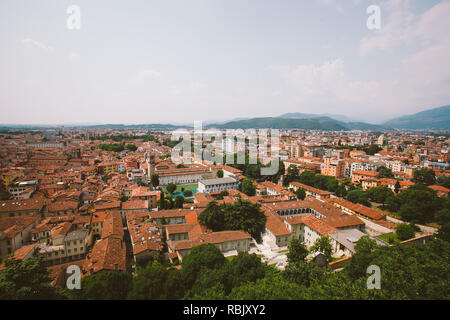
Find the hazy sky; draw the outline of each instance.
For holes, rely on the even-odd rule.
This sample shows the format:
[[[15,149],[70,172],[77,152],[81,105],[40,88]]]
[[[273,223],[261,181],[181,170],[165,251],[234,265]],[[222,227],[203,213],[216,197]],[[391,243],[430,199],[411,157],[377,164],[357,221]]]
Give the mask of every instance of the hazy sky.
[[[60,124],[66,123],[191,123],[195,120],[225,120],[239,117],[276,116],[287,112],[334,113],[372,122],[382,121],[394,116],[416,112],[450,103],[450,1],[401,0],[379,1],[369,0],[160,0],[106,0],[0,0],[0,123]],[[368,15],[365,10],[373,3],[381,7],[381,30],[369,30],[366,25]],[[71,30],[66,27],[68,5],[77,5],[81,10],[81,30]]]

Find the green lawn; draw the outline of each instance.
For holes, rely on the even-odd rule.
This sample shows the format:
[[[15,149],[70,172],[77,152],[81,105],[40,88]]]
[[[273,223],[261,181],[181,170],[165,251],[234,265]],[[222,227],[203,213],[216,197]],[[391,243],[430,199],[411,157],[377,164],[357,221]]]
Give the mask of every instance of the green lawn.
[[[177,185],[177,187],[175,191],[173,192],[176,193],[181,192],[181,189],[184,188],[184,190],[192,190],[190,191],[197,189],[198,185],[199,184],[186,184],[184,185]],[[163,188],[163,190],[167,195],[168,193],[165,185]]]
[[[371,208],[376,210],[379,211],[380,211],[388,216],[390,216],[394,218],[400,219],[401,221],[401,218],[398,213],[394,213],[389,211],[390,210],[384,209],[379,208],[381,207],[372,206]]]
[[[389,239],[391,236],[394,240],[394,241],[398,240],[397,236],[395,232],[391,232],[393,233],[389,233],[381,235],[376,238],[378,238],[388,243],[389,243]]]

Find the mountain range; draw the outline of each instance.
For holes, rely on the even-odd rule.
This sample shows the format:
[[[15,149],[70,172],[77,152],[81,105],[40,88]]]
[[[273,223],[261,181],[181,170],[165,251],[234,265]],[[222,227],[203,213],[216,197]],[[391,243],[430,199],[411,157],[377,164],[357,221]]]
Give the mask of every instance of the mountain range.
[[[203,125],[209,128],[228,129],[268,128],[281,129],[327,130],[332,131],[364,130],[379,131],[397,129],[430,130],[450,130],[450,105],[435,108],[409,115],[407,115],[392,119],[382,124],[374,124],[363,122],[359,122],[347,116],[336,114],[318,114],[296,113],[288,113],[273,117],[245,118],[237,118],[227,121],[205,121]],[[101,128],[120,129],[132,128],[153,129],[166,129],[189,128],[193,125],[177,124],[153,124],[135,124],[131,125],[123,124],[85,124],[63,125],[68,128],[88,128],[97,129]],[[0,124],[0,130],[17,129],[58,128],[58,125],[33,125],[13,124],[15,125]]]
[[[222,129],[253,128],[295,129],[318,130],[329,130],[333,131],[346,130],[372,130],[370,131],[400,129],[450,130],[450,105],[440,107],[392,119],[382,124],[374,124],[355,121],[347,116],[332,114],[287,113],[276,117],[255,118],[211,124],[208,126]]]
[[[446,105],[438,108],[431,109],[413,114],[395,118],[384,123],[384,125],[400,129],[419,129],[442,130],[450,130],[450,105]]]

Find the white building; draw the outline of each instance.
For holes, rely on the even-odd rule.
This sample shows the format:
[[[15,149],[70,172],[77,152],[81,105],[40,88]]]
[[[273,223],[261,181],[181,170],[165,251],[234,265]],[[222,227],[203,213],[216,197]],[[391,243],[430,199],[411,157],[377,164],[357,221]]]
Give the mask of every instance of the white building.
[[[229,177],[225,177],[223,178],[212,179],[200,180],[198,183],[198,189],[197,189],[199,193],[207,193],[224,191],[234,189],[238,189],[240,181]]]

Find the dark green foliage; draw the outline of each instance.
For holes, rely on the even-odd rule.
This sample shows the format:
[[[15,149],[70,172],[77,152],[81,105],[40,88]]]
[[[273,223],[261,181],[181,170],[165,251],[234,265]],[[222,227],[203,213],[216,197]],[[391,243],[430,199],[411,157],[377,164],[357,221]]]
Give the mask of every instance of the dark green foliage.
[[[437,234],[438,238],[439,238],[445,241],[450,242],[450,222],[445,222],[447,223],[442,224],[440,228],[439,227],[438,236]]]
[[[304,200],[306,196],[306,193],[304,189],[300,188],[298,188],[295,193],[297,197],[297,199],[302,200]]]
[[[151,176],[151,183],[153,186],[154,187],[158,187],[159,185],[159,178],[158,174],[153,173]]]
[[[81,290],[72,290],[76,295],[76,299],[89,300],[122,300],[126,299],[131,288],[132,284],[132,277],[130,273],[122,271],[107,271],[91,275],[81,278]]]
[[[395,231],[399,240],[402,241],[410,239],[414,237],[415,235],[415,231],[413,227],[411,225],[407,224],[399,224],[396,229],[396,231]]]
[[[242,182],[241,187],[241,191],[247,195],[250,196],[254,196],[256,193],[256,189],[251,179],[247,178],[245,178]]]
[[[399,194],[394,201],[390,199],[387,202],[391,211],[398,211],[402,219],[409,222],[420,223],[425,223],[433,221],[436,213],[443,208],[445,204],[445,200],[438,197],[435,191],[422,185],[414,185]]]
[[[170,194],[174,194],[173,193],[176,189],[177,188],[176,184],[172,183],[169,183],[166,187],[166,189]]]
[[[332,247],[330,241],[327,237],[323,236],[316,240],[314,244],[310,249],[311,252],[316,252],[318,251],[326,255],[329,260],[331,257],[332,251]]]
[[[8,191],[4,186],[3,183],[0,183],[0,200],[9,200],[11,198],[11,194]]]
[[[290,182],[297,181],[298,181],[299,177],[299,170],[297,166],[292,164],[288,166],[287,172],[283,181],[283,185],[286,186],[288,186]]]
[[[302,183],[319,189],[324,190],[331,192],[335,192],[338,196],[342,196],[346,194],[346,190],[344,186],[337,181],[334,177],[330,176],[326,176],[319,174],[317,174],[309,170],[306,170],[300,174],[297,180]]]
[[[198,217],[200,223],[215,231],[234,230],[243,230],[248,232],[254,239],[259,239],[265,227],[266,217],[257,205],[245,200],[237,199],[239,200],[232,204],[223,204],[219,205],[215,202],[210,202],[205,210]]]
[[[449,189],[450,189],[450,177],[446,176],[439,176],[437,179],[437,184]]]
[[[183,195],[186,197],[192,197],[193,194],[191,190],[185,190],[184,192],[183,190]]]
[[[304,244],[298,239],[292,239],[289,244],[288,249],[289,250],[287,254],[288,263],[291,264],[291,263],[304,262],[309,252],[308,251]]]
[[[375,202],[378,203],[385,204],[388,198],[394,196],[394,194],[390,188],[384,186],[380,186],[378,187],[371,188],[366,191],[366,192],[370,200]]]
[[[352,190],[348,192],[347,191],[346,199],[354,203],[357,203],[370,207],[370,203],[368,199],[369,197],[367,193],[362,190],[361,190],[355,189],[357,190]]]
[[[378,178],[394,178],[394,175],[391,169],[387,168],[383,166],[379,166],[381,167],[378,167],[377,171],[379,174],[378,173]]]
[[[304,262],[306,261],[299,261],[294,263],[289,263],[286,269],[283,273],[284,278],[289,281],[306,287],[310,287],[314,281],[320,281],[324,277],[325,271],[323,268],[318,267],[314,261]]]
[[[184,198],[183,196],[179,195],[175,198],[174,208],[183,208]]]
[[[131,151],[135,151],[137,150],[137,146],[133,144],[128,144],[127,143],[126,148]]]
[[[124,150],[125,148],[124,144],[120,143],[118,144],[99,144],[98,147],[99,148],[103,150],[116,152],[120,152]]]
[[[205,210],[198,216],[198,220],[202,225],[206,225],[209,228],[214,231],[220,231],[224,230],[225,222],[225,217],[223,212],[220,206],[214,201],[209,202]]]
[[[159,299],[163,300],[168,299],[177,299],[181,298],[184,290],[182,286],[181,275],[176,269],[168,269],[157,261],[148,264],[145,268],[139,268],[137,271],[137,277],[133,279],[132,288],[128,296],[129,299],[144,300],[155,300]]]
[[[222,169],[218,169],[220,170],[217,170],[216,174],[217,178],[223,178],[224,174],[223,170]]]
[[[4,269],[0,271],[0,300],[5,299],[19,300],[26,299],[63,299],[64,297],[59,295],[57,290],[51,286],[47,270],[43,263],[41,258],[28,258],[30,259],[22,260],[8,259],[4,261]]]
[[[416,183],[427,185],[432,185],[436,183],[436,177],[434,171],[431,169],[425,168],[421,168],[414,171],[414,175],[413,180]]]
[[[159,210],[163,210],[167,208],[167,204],[165,199],[164,192],[161,192],[159,201],[158,202],[158,208]]]

